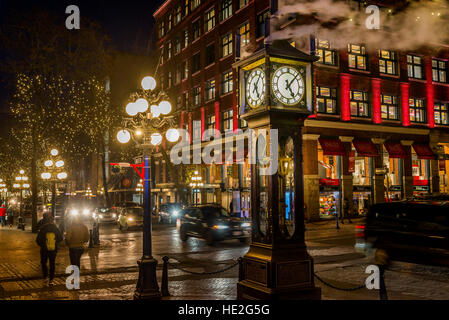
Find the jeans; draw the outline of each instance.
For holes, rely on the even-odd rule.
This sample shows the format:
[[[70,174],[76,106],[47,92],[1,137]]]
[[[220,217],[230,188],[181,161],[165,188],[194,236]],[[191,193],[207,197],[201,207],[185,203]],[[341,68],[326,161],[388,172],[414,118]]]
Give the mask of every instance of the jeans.
[[[1,226],[4,227],[5,225],[5,216],[0,216],[0,218]]]
[[[47,278],[48,274],[47,260],[49,260],[49,266],[50,272],[49,279],[52,280],[54,279],[55,269],[55,262],[57,251],[49,251],[45,249],[41,249],[40,253],[41,257],[41,263],[43,274],[44,279]]]
[[[71,265],[76,265],[80,270],[80,260],[84,250],[83,248],[70,248],[69,251],[69,253]]]

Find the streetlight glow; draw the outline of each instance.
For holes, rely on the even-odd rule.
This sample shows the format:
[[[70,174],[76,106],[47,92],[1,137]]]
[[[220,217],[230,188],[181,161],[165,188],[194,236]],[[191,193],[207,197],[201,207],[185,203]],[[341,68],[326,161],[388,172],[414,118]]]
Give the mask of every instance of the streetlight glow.
[[[52,156],[57,156],[59,153],[57,149],[52,149],[50,153],[51,153]]]
[[[57,161],[55,165],[59,168],[64,166],[64,161],[62,160],[58,160],[60,161]]]
[[[166,135],[167,140],[170,142],[176,142],[179,138],[179,131],[176,129],[170,128],[172,129],[167,130]]]
[[[53,166],[53,161],[51,160],[46,160],[44,163],[44,164],[46,167],[50,167]]]
[[[50,179],[51,178],[51,174],[47,172],[41,174],[42,179]]]
[[[143,98],[140,98],[136,100],[135,104],[137,107],[138,112],[144,113],[145,112],[148,110],[149,104],[147,100]]]
[[[158,105],[151,105],[150,110],[154,118],[155,117],[159,117],[161,113],[160,108]]]
[[[62,172],[57,174],[57,178],[61,180],[64,179],[68,178],[67,177],[67,173],[66,172]]]
[[[20,174],[24,174],[25,173],[24,170],[20,170],[19,172]]]
[[[117,138],[120,143],[126,143],[130,141],[131,137],[130,132],[124,129],[122,130],[120,130],[117,134]]]
[[[153,133],[151,136],[151,144],[155,146],[160,144],[162,141],[162,135],[159,133]]]
[[[160,112],[165,115],[169,114],[171,112],[172,108],[170,102],[166,101],[161,101],[159,105]]]
[[[136,103],[131,102],[127,104],[126,109],[127,114],[131,116],[135,116],[139,112],[139,108]]]
[[[147,76],[143,78],[141,82],[142,88],[145,90],[154,90],[156,86],[156,81],[153,77],[149,76]]]

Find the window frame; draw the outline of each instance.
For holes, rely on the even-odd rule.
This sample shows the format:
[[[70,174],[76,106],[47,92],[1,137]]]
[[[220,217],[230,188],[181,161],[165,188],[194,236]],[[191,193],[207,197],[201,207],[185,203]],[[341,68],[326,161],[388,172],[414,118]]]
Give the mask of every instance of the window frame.
[[[229,32],[227,33],[221,37],[221,42],[220,40],[221,46],[221,57],[224,58],[229,56],[233,54],[233,36],[232,32]],[[225,56],[225,49],[224,51],[225,46],[227,49],[227,53]],[[226,44],[225,43],[225,38],[227,39]]]
[[[193,104],[195,106],[200,106],[201,104],[201,85],[197,85],[192,88],[192,92]]]
[[[231,0],[221,0],[220,5],[220,18],[221,22],[226,20],[230,18],[233,14],[233,10],[232,5],[233,7],[233,1]],[[226,12],[226,18],[224,14],[224,13]],[[226,7],[225,4],[228,4]]]
[[[338,113],[337,92],[337,88],[332,87],[320,86],[316,86],[316,112],[320,114],[324,114],[337,115]],[[324,101],[325,111],[319,111],[319,99],[324,99]],[[329,100],[333,102],[334,107],[333,105],[334,112],[327,112],[328,108],[328,102]],[[329,95],[323,95],[322,93],[322,89],[328,89],[329,91]]]
[[[208,32],[214,28],[215,28],[216,24],[216,20],[215,7],[211,7],[208,11],[205,12],[204,22],[205,28],[205,33]],[[212,25],[209,29],[209,22],[211,22],[212,20]],[[212,12],[213,12],[213,16],[211,17],[208,15]]]
[[[421,124],[426,124],[427,122],[426,102],[425,99],[416,98],[410,97],[409,99],[409,108],[410,118],[410,122]],[[416,117],[417,111],[421,111],[424,120],[422,121],[416,121]],[[422,106],[418,106],[417,108],[416,103],[417,101],[421,101],[422,102]],[[412,111],[414,111],[414,116],[415,120],[412,120]],[[410,103],[413,99],[413,107]]]
[[[201,19],[199,18],[192,22],[192,43],[199,39],[201,35]]]
[[[250,32],[250,21],[248,20],[246,21],[240,25],[239,25],[237,29],[240,34],[240,42],[242,47],[245,46],[249,45],[251,41]],[[243,27],[245,32],[242,35],[241,31]]]
[[[191,60],[191,69],[192,75],[196,73],[201,70],[201,53],[200,51],[192,55]]]
[[[328,40],[321,40],[317,38],[315,40],[315,55],[321,58],[316,62],[323,65],[334,66],[338,66],[338,57],[337,50],[331,48],[330,41]],[[331,63],[326,62],[326,53],[329,52],[331,56]],[[324,43],[322,42],[327,42],[327,47],[320,45],[320,43]],[[321,52],[321,55],[318,53]]]
[[[269,9],[266,9],[256,15],[256,39],[258,39],[264,36],[265,36],[265,23],[266,17],[270,16],[269,15]],[[262,17],[263,19],[262,21],[258,21],[261,20],[258,18]]]
[[[223,110],[222,117],[222,121],[223,125],[222,128],[223,132],[228,132],[233,130],[233,110],[232,108],[224,111]],[[227,127],[226,124],[228,124],[229,128],[227,130],[226,127]]]
[[[206,120],[206,129],[215,129],[216,127],[216,123],[215,114],[211,115],[209,115]]]
[[[434,101],[434,108],[435,120],[435,124],[439,125],[448,126],[449,124],[449,104],[448,102]],[[444,114],[445,114],[446,119],[446,123],[444,123],[443,124],[441,115]],[[439,114],[439,121],[437,121],[437,114]],[[442,110],[441,107],[445,106],[445,110]],[[438,110],[437,108],[438,106]]]
[[[407,54],[407,70],[408,78],[423,80],[425,79],[424,64],[424,58],[421,56],[411,54]],[[419,65],[420,69],[421,77],[417,77],[415,73],[415,67]],[[420,64],[415,63],[415,58],[419,58],[420,60]],[[409,57],[411,58],[411,62],[409,62]],[[410,71],[412,71],[412,75],[411,76]]]
[[[432,58],[432,79],[434,82],[443,83],[447,83],[447,78],[448,62],[445,60],[434,58]],[[444,72],[444,81],[441,81],[441,76],[440,72]],[[437,67],[434,67],[434,61],[437,62]],[[440,63],[444,63],[444,67],[442,67],[441,68]],[[437,72],[436,74],[437,76],[435,80],[435,71]]]
[[[352,43],[348,44],[348,67],[351,69],[355,70],[368,71],[368,56],[366,48],[366,45],[362,44],[350,44]],[[360,67],[359,64],[359,59],[357,58],[363,58],[364,64],[364,68]],[[351,56],[354,56],[355,67],[350,65],[351,60]],[[354,48],[352,47],[359,47],[360,49],[360,53],[354,52]]]
[[[221,78],[221,94],[224,95],[228,94],[232,92],[233,92],[233,72],[232,70],[228,70],[228,71],[223,72]],[[227,91],[225,89],[226,87]]]
[[[398,96],[393,95],[389,94],[381,94],[381,119],[384,120],[389,120],[396,121],[400,120],[401,116],[400,111],[399,102]],[[390,109],[395,107],[396,111],[396,118],[390,118]],[[393,103],[384,102],[386,97],[391,97],[393,102]],[[383,108],[384,105],[386,108],[386,113],[387,117],[384,117]]]
[[[205,82],[205,101],[210,101],[215,99],[216,97],[216,82],[215,78],[211,78]],[[212,92],[212,94],[210,97],[210,92]],[[213,84],[213,86],[210,85]],[[213,90],[210,89],[214,88],[213,89]]]
[[[380,49],[378,50],[379,58],[379,73],[385,75],[391,75],[395,76],[399,75],[398,68],[398,56],[396,51],[386,50]],[[393,73],[388,72],[388,63],[392,64],[393,68]],[[385,62],[384,63],[384,72],[381,71],[381,61]],[[389,55],[388,59],[383,56],[383,52],[387,52]],[[390,57],[394,56],[394,58]]]
[[[350,111],[351,117],[364,118],[371,118],[371,109],[369,101],[369,96],[368,92],[359,90],[350,90]],[[367,110],[367,115],[361,115],[360,110],[360,104],[362,104],[366,106]],[[362,93],[363,99],[364,100],[357,100],[353,97],[355,93]],[[357,103],[357,115],[353,114],[352,111],[352,103]]]
[[[215,61],[215,56],[216,52],[215,47],[215,42],[213,42],[206,46],[205,53],[205,65],[206,67],[214,63]],[[209,57],[210,51],[209,49],[212,47],[213,49],[213,57]]]

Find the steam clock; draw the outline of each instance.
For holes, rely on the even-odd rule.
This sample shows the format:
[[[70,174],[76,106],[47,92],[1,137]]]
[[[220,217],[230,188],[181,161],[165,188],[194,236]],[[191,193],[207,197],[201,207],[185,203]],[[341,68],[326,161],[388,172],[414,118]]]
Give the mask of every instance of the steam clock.
[[[297,50],[286,41],[277,40],[270,45],[266,45],[249,56],[235,63],[239,76],[239,103],[241,116],[256,133],[258,141],[251,155],[251,199],[252,239],[249,250],[243,258],[244,276],[237,286],[238,299],[321,299],[321,290],[314,285],[313,260],[307,251],[304,236],[304,201],[302,157],[302,128],[305,120],[312,111],[313,101],[312,81],[313,63],[317,58]],[[269,132],[262,136],[260,132]],[[267,170],[269,164],[273,170]]]

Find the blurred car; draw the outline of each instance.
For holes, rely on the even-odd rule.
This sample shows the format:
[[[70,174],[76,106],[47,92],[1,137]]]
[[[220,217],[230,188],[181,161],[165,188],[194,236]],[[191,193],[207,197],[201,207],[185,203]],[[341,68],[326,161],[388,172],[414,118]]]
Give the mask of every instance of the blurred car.
[[[220,241],[230,239],[237,239],[241,242],[246,242],[251,234],[251,223],[244,219],[236,217],[232,217],[227,210],[217,204],[203,204],[205,205],[192,206],[185,208],[183,214],[180,219],[180,237],[182,241],[186,241],[190,237],[195,237],[205,239],[208,245],[213,245],[215,241]]]
[[[96,208],[93,212],[93,218],[99,222],[97,223],[113,223],[117,222],[118,218],[117,208],[100,207]]]
[[[449,266],[449,202],[441,201],[399,201],[372,205],[368,213],[365,224],[357,225],[356,230],[357,242],[355,247],[362,251],[374,253],[377,258],[381,257],[384,261],[395,260],[416,263],[439,265]]]
[[[92,208],[80,206],[69,206],[71,207],[67,207],[64,216],[64,221],[66,226],[70,225],[75,217],[80,217],[82,222],[90,229],[92,229],[92,226],[94,221],[93,216],[93,212]]]
[[[126,231],[131,228],[136,228],[143,227],[143,208],[139,206],[135,207],[131,207],[121,208],[118,218],[118,226],[121,231]]]
[[[178,203],[168,203],[164,204],[161,204],[159,210],[159,222],[162,223],[171,223],[169,224],[176,223],[176,222],[181,213],[183,208],[182,204]]]

